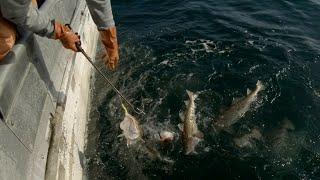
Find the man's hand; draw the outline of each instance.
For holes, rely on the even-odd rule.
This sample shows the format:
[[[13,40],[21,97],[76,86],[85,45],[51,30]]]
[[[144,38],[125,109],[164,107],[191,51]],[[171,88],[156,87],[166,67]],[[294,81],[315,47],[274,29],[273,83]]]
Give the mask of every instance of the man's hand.
[[[8,21],[1,17],[1,14],[0,17],[0,61],[8,54],[14,45],[16,41],[16,39],[17,33],[14,25]]]
[[[70,49],[76,52],[79,50],[77,48],[75,44],[80,42],[80,38],[79,35],[75,34],[71,29],[71,28],[65,25],[60,24],[59,22],[55,22],[55,28],[54,35],[54,39],[59,39],[65,48]]]
[[[113,27],[102,31],[100,31],[101,40],[106,50],[107,55],[105,58],[105,63],[109,70],[114,70],[117,68],[119,60],[119,49],[117,40],[116,27]]]

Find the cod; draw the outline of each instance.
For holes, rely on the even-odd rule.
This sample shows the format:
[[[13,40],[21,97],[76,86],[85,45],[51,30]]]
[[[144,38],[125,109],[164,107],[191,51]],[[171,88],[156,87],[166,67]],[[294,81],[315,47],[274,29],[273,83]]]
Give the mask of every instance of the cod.
[[[254,91],[247,90],[247,96],[244,98],[240,100],[233,102],[233,103],[230,108],[224,111],[218,118],[214,123],[214,128],[216,132],[220,132],[221,130],[225,130],[227,129],[234,124],[242,117],[243,117],[245,113],[249,110],[252,104],[257,100],[257,96],[259,92],[265,89],[264,85],[262,84],[260,80],[258,80],[256,84],[256,87]]]
[[[294,125],[288,118],[284,118],[281,122],[279,127],[271,131],[266,134],[266,141],[269,145],[275,149],[282,149],[277,147],[280,147],[285,146],[286,142],[289,140],[289,136],[290,132],[295,130],[295,126]]]
[[[250,133],[244,134],[243,136],[239,137],[233,139],[234,144],[238,147],[241,148],[252,148],[254,144],[255,140],[260,140],[262,139],[262,135],[258,128],[256,127],[252,129]]]
[[[154,148],[145,141],[142,137],[143,133],[138,121],[135,117],[130,114],[129,113],[126,108],[123,104],[121,104],[125,114],[124,120],[120,123],[120,129],[122,130],[122,134],[117,137],[122,137],[123,135],[126,139],[127,141],[127,147],[129,147],[133,145],[138,143],[142,148],[149,156],[151,158],[154,160],[159,160],[166,163],[172,164],[175,162],[174,161],[168,158],[162,156],[158,150]]]
[[[193,93],[193,92],[186,90],[188,91],[186,91],[189,97],[189,101],[185,101],[187,108],[184,114],[185,115],[181,115],[181,119],[183,120],[183,124],[178,125],[181,131],[182,129],[182,135],[184,146],[185,153],[186,155],[193,154],[191,153],[196,154],[195,148],[199,142],[200,142],[203,137],[203,132],[199,131],[196,123],[195,108],[196,108],[195,103],[195,99],[196,99],[198,95]]]

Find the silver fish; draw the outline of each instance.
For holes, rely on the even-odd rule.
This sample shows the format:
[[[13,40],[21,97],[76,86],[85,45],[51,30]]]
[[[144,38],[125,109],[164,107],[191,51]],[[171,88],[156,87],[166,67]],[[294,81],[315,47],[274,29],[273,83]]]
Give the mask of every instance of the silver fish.
[[[187,108],[184,114],[184,117],[180,117],[183,119],[183,125],[181,124],[180,123],[179,127],[183,132],[182,134],[185,152],[186,155],[193,153],[196,153],[195,148],[199,142],[200,142],[203,137],[203,132],[199,131],[196,123],[195,108],[196,108],[195,103],[195,99],[196,99],[198,95],[193,93],[193,92],[187,90],[187,93],[189,97],[189,101],[186,102]]]
[[[240,148],[244,148],[246,147],[250,148],[254,145],[252,144],[254,140],[260,140],[262,138],[262,134],[260,133],[259,129],[255,128],[253,128],[250,133],[244,135],[240,137],[236,138],[233,139],[235,145]]]
[[[270,158],[275,166],[279,166],[283,169],[283,166],[290,167],[294,162],[291,161],[299,160],[297,158],[301,151],[304,147],[306,140],[305,132],[301,132],[294,131],[295,127],[293,123],[289,120],[286,117],[285,119],[281,121],[280,125],[274,129],[267,132],[266,135],[265,139],[267,144],[267,148],[269,152]]]
[[[225,130],[237,122],[240,118],[244,116],[247,111],[249,110],[251,105],[257,100],[257,96],[259,92],[265,89],[264,85],[262,84],[260,80],[258,80],[256,84],[256,89],[253,91],[248,90],[247,92],[247,96],[244,98],[233,103],[230,108],[223,112],[222,113],[215,122],[214,125],[214,129],[218,132],[222,130]]]
[[[274,146],[272,147],[282,146],[286,143],[289,133],[289,131],[293,131],[295,128],[295,127],[291,121],[289,119],[285,118],[281,121],[281,122],[279,127],[267,133],[266,138],[267,141],[269,145]]]

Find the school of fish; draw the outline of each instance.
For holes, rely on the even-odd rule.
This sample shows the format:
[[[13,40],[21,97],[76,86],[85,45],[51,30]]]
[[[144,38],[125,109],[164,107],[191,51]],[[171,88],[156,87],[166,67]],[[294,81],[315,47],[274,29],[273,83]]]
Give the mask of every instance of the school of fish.
[[[255,89],[251,91],[247,89],[247,95],[240,99],[234,100],[230,107],[225,110],[220,112],[219,116],[212,122],[212,128],[214,132],[219,133],[223,131],[230,132],[229,129],[241,120],[252,107],[254,103],[258,100],[258,96],[261,91],[265,90],[265,87],[262,82],[258,79]],[[179,114],[182,121],[178,126],[181,131],[181,137],[184,149],[184,154],[187,155],[197,154],[197,145],[204,139],[204,135],[198,128],[196,117],[196,104],[195,102],[199,94],[186,90],[189,99],[185,103],[186,107],[184,112]],[[149,155],[154,159],[163,160],[172,163],[174,162],[161,156],[159,152],[144,141],[142,137],[143,133],[138,121],[135,117],[128,113],[127,109],[122,104],[125,114],[124,120],[120,123],[120,128],[123,133],[119,136],[124,136],[127,142],[128,147],[137,143],[137,142],[141,142]],[[241,135],[243,136],[233,138],[233,144],[239,148],[252,148],[256,141],[260,141],[263,139],[263,135],[257,127],[255,127],[246,134]],[[271,147],[283,142],[282,139],[287,136],[288,130],[293,130],[294,126],[288,119],[284,119],[279,128],[275,130],[275,133],[267,134],[266,138]],[[159,132],[159,142],[165,144],[172,143],[176,137],[174,132],[163,130],[165,131]]]

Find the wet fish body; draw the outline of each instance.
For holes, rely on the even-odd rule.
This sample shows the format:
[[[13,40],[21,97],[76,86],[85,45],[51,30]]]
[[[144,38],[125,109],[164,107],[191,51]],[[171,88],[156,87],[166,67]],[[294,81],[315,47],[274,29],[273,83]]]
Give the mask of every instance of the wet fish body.
[[[219,116],[217,121],[215,121],[214,125],[214,129],[219,132],[219,131],[224,130],[228,128],[237,122],[240,118],[244,116],[244,115],[250,108],[253,103],[257,100],[257,96],[259,92],[265,89],[264,85],[262,84],[260,80],[256,82],[256,87],[254,91],[247,91],[247,96],[244,98],[233,103],[231,107],[225,111]]]
[[[273,147],[282,146],[286,143],[289,133],[289,131],[293,131],[295,128],[295,127],[291,121],[286,118],[282,120],[279,127],[269,132],[266,137],[268,144],[272,146]]]
[[[138,122],[137,119],[130,114],[128,112],[124,105],[122,103],[122,108],[123,108],[125,112],[125,116],[123,121],[120,124],[120,129],[124,132],[119,136],[123,136],[126,138],[127,142],[127,146],[133,145],[139,142],[141,146],[139,147],[143,147],[149,156],[150,157],[155,160],[159,160],[162,162],[164,162],[172,164],[174,163],[174,161],[168,158],[161,156],[160,152],[151,146],[146,143],[142,138],[142,131]],[[165,135],[168,135],[168,132],[166,132]]]
[[[304,146],[306,141],[305,136],[305,132],[299,132],[295,131],[295,128],[292,122],[286,118],[285,119],[281,121],[280,125],[274,129],[266,133],[266,135],[265,139],[267,144],[267,148],[270,153],[269,154],[269,159],[271,159],[271,163],[275,166],[282,168],[285,166],[287,167],[291,167],[295,162],[300,161],[298,157],[298,156],[302,151],[301,152],[302,149],[305,153],[305,146]]]
[[[244,148],[246,147],[250,148],[254,145],[252,144],[254,140],[260,140],[262,138],[262,134],[260,132],[257,128],[255,128],[251,130],[251,132],[240,137],[236,138],[233,139],[235,145],[240,148]]]
[[[184,114],[183,121],[183,125],[182,127],[180,126],[183,132],[182,134],[185,152],[186,155],[193,153],[196,153],[195,148],[199,142],[200,142],[203,137],[203,133],[199,131],[196,123],[195,108],[196,108],[195,101],[198,95],[193,93],[193,92],[187,90],[187,93],[189,97],[189,101],[186,102],[187,108]]]

